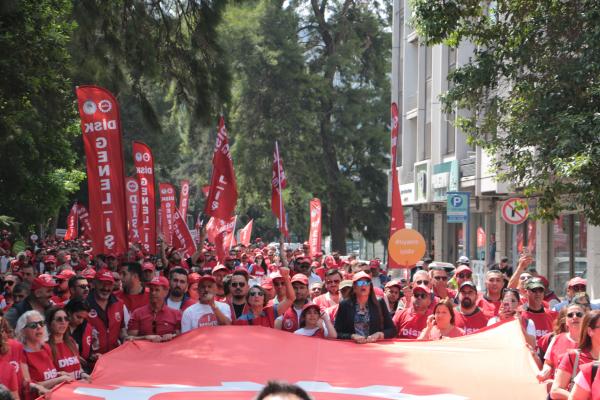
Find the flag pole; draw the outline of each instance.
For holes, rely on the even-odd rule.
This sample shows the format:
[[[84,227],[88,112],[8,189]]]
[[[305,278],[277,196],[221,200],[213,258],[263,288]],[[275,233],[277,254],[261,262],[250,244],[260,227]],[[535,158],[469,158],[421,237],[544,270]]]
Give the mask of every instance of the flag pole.
[[[277,174],[278,183],[279,199],[279,223],[280,233],[283,237],[283,210],[282,197],[281,178],[280,174],[281,170],[280,165],[280,156],[278,147],[278,143],[279,142],[275,141],[276,152]]]
[[[235,231],[237,223],[237,214],[234,219],[234,224],[232,232],[233,232],[233,238],[235,238]],[[232,246],[232,244],[233,240],[230,240],[229,246],[229,250],[231,250]]]

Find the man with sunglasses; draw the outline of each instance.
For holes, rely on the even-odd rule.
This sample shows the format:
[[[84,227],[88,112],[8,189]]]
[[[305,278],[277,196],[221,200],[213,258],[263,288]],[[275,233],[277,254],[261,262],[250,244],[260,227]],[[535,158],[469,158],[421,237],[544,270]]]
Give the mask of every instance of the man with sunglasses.
[[[544,308],[543,302],[545,287],[541,279],[537,278],[530,278],[526,284],[527,298],[527,303],[523,308],[521,315],[525,320],[532,320],[536,328],[536,340],[540,339],[543,336],[552,331],[554,321],[557,317],[557,313]]]
[[[247,305],[247,295],[249,288],[248,282],[249,280],[249,276],[246,270],[238,269],[233,272],[229,286],[232,296],[230,305],[234,313],[232,316],[232,320],[239,318],[244,312],[244,310]]]
[[[461,284],[458,297],[459,303],[455,310],[455,326],[463,330],[467,334],[473,333],[487,326],[488,319],[477,305],[476,305],[478,297],[476,285],[471,281],[466,281]]]
[[[392,319],[397,329],[399,338],[413,339],[417,339],[423,330],[427,325],[427,318],[432,313],[430,308],[431,302],[431,291],[427,285],[414,285],[412,291],[412,297],[410,307],[396,313]],[[413,278],[417,278],[415,282],[419,281],[418,276],[419,272],[425,271],[418,271]]]
[[[22,301],[14,304],[6,313],[6,319],[14,329],[17,321],[20,316],[26,312],[34,309],[44,315],[47,309],[49,309],[52,305],[50,298],[52,297],[53,289],[56,285],[55,281],[50,275],[42,274],[34,279],[31,285],[31,290],[29,295]]]
[[[331,269],[327,271],[325,278],[325,287],[327,292],[313,299],[313,302],[318,305],[323,309],[326,309],[330,307],[334,306],[339,303],[340,299],[339,286],[343,279],[341,272],[336,269]]]
[[[216,286],[216,279],[211,275],[204,275],[199,277],[198,286],[198,293],[199,297],[198,302],[184,311],[182,316],[181,325],[181,331],[184,333],[197,328],[224,325],[231,325],[232,321],[231,317],[232,313],[230,306],[226,303],[215,300]]]
[[[567,286],[565,300],[555,305],[552,310],[557,312],[572,302],[575,296],[579,293],[587,293],[587,280],[580,277],[575,277],[568,281]],[[597,309],[597,305],[592,304],[591,307],[593,309]]]
[[[448,287],[448,279],[449,281],[448,273],[443,266],[436,265],[434,262],[430,266],[430,273],[434,296],[435,295],[439,300],[447,298],[454,299],[456,296],[456,292]]]
[[[19,281],[18,275],[7,274],[4,278],[4,282],[2,288],[2,292],[0,292],[2,296],[4,301],[3,305],[0,304],[0,310],[5,311],[14,303],[13,294],[13,290],[15,286]]]
[[[301,256],[296,259],[294,263],[295,267],[295,272],[298,273],[303,274],[307,277],[309,282],[309,286],[311,286],[315,283],[322,283],[321,278],[317,274],[312,271],[312,267],[310,258],[303,256]]]
[[[65,269],[58,273],[55,277],[55,281],[57,285],[54,289],[54,296],[51,297],[51,301],[57,306],[62,307],[69,301],[71,295],[68,284],[70,278],[75,277],[75,272],[69,269]]]
[[[89,283],[87,279],[82,276],[74,276],[69,279],[68,284],[70,295],[70,299],[78,298],[82,300],[86,299],[89,294],[91,288]]]

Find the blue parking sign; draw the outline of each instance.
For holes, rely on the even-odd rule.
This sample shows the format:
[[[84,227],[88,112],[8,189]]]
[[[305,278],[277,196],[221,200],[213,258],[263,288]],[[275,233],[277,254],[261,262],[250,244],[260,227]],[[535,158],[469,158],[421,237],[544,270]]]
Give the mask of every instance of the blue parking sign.
[[[447,223],[460,223],[467,222],[469,216],[470,192],[447,192]]]

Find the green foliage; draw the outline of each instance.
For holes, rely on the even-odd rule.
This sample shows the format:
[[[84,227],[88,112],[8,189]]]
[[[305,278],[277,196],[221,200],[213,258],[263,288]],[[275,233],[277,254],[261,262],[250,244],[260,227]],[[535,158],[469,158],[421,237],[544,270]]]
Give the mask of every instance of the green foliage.
[[[600,115],[598,108],[600,97],[600,4],[594,0],[534,1],[520,0],[485,2],[451,0],[443,2],[412,0],[415,27],[428,43],[444,42],[455,45],[459,40],[468,40],[478,46],[470,64],[458,68],[451,76],[454,86],[443,99],[447,111],[455,106],[473,111],[471,117],[461,120],[461,126],[479,144],[497,155],[497,170],[502,179],[512,181],[525,195],[537,197],[537,215],[547,219],[555,218],[562,210],[582,210],[592,223],[600,224],[600,176],[597,172],[600,166]]]

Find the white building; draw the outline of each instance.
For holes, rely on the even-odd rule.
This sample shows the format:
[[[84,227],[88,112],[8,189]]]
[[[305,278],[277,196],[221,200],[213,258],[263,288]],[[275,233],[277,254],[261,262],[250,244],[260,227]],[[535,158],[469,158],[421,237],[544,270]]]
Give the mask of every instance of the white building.
[[[486,266],[506,255],[514,266],[524,248],[530,249],[535,258],[537,271],[548,278],[552,287],[560,294],[564,294],[565,284],[569,277],[585,273],[588,280],[588,292],[595,298],[600,296],[600,228],[588,224],[581,214],[568,213],[551,223],[528,220],[518,225],[511,225],[502,220],[501,209],[504,201],[514,196],[507,184],[496,182],[490,170],[490,157],[478,147],[469,146],[464,135],[450,123],[456,116],[442,113],[439,96],[448,89],[447,73],[453,69],[469,62],[473,49],[470,43],[462,43],[457,50],[441,45],[430,47],[423,46],[415,31],[409,24],[409,0],[394,0],[392,67],[392,102],[398,103],[400,118],[398,161],[401,193],[407,219],[425,237],[428,255],[436,260],[454,262],[462,255],[468,255],[482,271],[487,270]],[[469,223],[447,223],[447,195],[449,191],[470,192]],[[529,208],[535,207],[535,202],[529,202]]]

